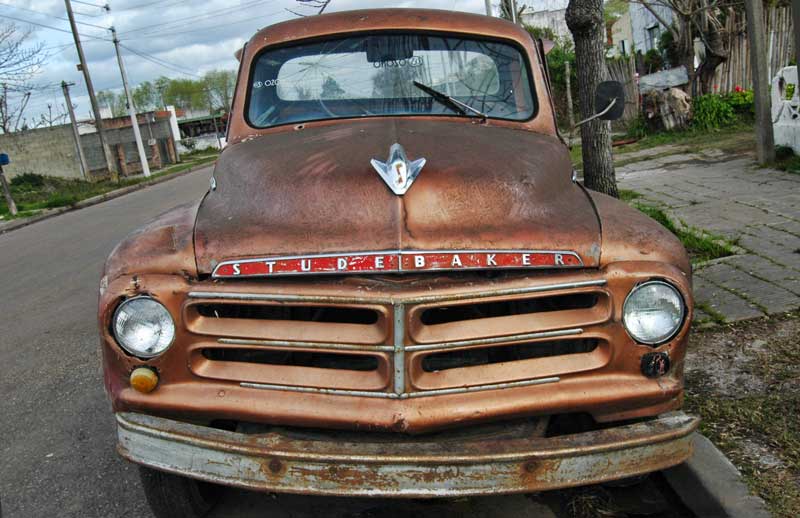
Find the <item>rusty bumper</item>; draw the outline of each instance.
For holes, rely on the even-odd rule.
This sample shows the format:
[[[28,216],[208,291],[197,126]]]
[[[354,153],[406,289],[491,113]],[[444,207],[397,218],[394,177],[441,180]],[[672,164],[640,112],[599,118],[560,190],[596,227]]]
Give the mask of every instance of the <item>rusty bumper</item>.
[[[270,429],[267,433],[256,434],[229,432],[141,414],[117,413],[119,453],[129,460],[155,469],[216,483],[262,491],[319,495],[384,497],[439,497],[533,492],[610,481],[664,469],[682,463],[692,452],[691,435],[699,421],[678,411],[648,421],[577,434],[548,438],[535,437],[536,422],[488,427],[484,434],[475,431],[443,433],[421,438],[386,434],[358,434],[342,435],[335,432],[328,434]]]

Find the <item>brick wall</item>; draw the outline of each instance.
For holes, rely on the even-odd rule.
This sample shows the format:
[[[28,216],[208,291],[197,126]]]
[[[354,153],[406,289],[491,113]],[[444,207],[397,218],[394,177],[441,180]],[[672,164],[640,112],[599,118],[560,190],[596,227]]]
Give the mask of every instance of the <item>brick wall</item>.
[[[11,164],[3,169],[9,179],[20,174],[27,173],[76,179],[81,179],[81,171],[72,130],[70,125],[47,128],[43,128],[6,134],[0,134],[0,152],[7,153],[11,160]]]
[[[147,157],[151,168],[158,168],[164,165],[171,163],[169,154],[164,151],[172,145],[170,139],[172,135],[168,119],[159,119],[150,123],[145,122],[140,118],[139,126]],[[130,175],[141,173],[141,166],[132,126],[117,128],[107,128],[105,132],[112,155],[117,161],[118,170],[124,174]],[[90,170],[96,174],[105,168],[105,161],[97,133],[81,135],[81,140]],[[152,138],[156,141],[154,146],[148,145]],[[125,165],[121,167],[123,154]],[[154,152],[154,148],[158,150],[158,157]]]

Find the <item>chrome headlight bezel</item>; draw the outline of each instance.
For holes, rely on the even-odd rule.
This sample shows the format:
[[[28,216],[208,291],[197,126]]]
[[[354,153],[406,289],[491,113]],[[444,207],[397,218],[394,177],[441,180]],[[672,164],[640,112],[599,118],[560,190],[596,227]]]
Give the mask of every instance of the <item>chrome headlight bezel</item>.
[[[124,299],[117,307],[114,312],[111,323],[111,333],[119,347],[132,356],[142,359],[152,359],[160,356],[167,352],[175,342],[177,329],[174,318],[167,308],[163,304],[153,297],[144,295]],[[120,336],[118,330],[118,321],[122,311],[131,304],[143,301],[148,301],[157,305],[163,312],[172,328],[171,335],[167,344],[158,350],[153,352],[142,351],[133,347],[122,338]]]
[[[622,321],[623,327],[628,335],[637,343],[653,347],[662,345],[672,340],[683,329],[686,322],[687,314],[687,309],[686,300],[681,290],[671,283],[664,280],[657,279],[653,279],[635,285],[631,290],[626,297],[622,307]],[[628,324],[628,305],[632,297],[641,289],[653,285],[663,286],[672,291],[677,297],[679,303],[680,315],[677,325],[668,333],[653,339],[649,339],[639,336],[633,332]]]

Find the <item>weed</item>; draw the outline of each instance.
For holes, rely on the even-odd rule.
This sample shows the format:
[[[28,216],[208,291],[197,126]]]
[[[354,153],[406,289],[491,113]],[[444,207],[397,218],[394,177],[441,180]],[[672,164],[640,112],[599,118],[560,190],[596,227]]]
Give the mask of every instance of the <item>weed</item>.
[[[656,221],[679,238],[694,262],[703,262],[733,255],[732,245],[723,238],[703,232],[691,227],[684,227],[678,228],[662,209],[654,206],[641,203],[633,203],[635,207]]]

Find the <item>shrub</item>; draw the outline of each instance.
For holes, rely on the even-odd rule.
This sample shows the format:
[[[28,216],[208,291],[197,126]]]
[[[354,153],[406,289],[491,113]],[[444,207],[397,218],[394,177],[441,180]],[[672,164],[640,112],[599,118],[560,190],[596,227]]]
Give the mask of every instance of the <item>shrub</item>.
[[[34,188],[38,188],[44,186],[45,182],[45,178],[44,176],[32,173],[23,173],[23,174],[16,176],[10,180],[11,185],[22,190],[30,190]]]
[[[644,64],[649,74],[663,69],[664,65],[664,60],[660,52],[656,49],[651,49],[645,54],[644,59]]]
[[[710,130],[719,129],[732,124],[736,121],[736,115],[733,108],[722,96],[714,94],[708,94],[695,97],[692,102],[692,109],[693,113],[692,126],[701,130]]]
[[[737,86],[735,91],[728,94],[723,97],[724,101],[728,103],[736,114],[741,117],[748,118],[753,118],[755,115],[754,98],[754,94],[752,90],[745,90]]]

